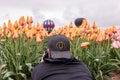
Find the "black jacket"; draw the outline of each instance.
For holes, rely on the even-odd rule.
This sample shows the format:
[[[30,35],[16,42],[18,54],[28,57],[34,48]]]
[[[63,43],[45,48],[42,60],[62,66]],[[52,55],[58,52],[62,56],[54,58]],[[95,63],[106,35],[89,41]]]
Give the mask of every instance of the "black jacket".
[[[61,59],[45,58],[44,57],[44,62],[43,62],[39,64],[33,69],[32,74],[32,80],[93,80],[93,78],[90,72],[84,63],[78,60],[73,57],[70,58],[72,59],[64,59],[66,58]]]

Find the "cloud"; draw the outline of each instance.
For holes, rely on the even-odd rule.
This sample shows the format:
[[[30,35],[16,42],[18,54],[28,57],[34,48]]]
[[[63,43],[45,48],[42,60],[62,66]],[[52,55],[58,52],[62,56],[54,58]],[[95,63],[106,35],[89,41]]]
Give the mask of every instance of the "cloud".
[[[41,13],[40,13],[39,9],[32,9],[33,19],[35,23],[37,22],[41,23],[42,21],[45,17],[45,15]]]
[[[94,21],[96,21],[96,24],[100,27],[108,27],[114,25],[120,25],[120,15],[119,17],[120,9],[120,4],[119,6],[120,0],[98,0],[73,0],[38,0],[9,0],[11,1],[5,0],[1,0],[0,2],[0,6],[3,8],[8,8],[6,9],[2,9],[0,12],[0,14],[1,16],[5,16],[7,13],[10,18],[16,17],[22,15],[32,15],[34,17],[34,21],[42,23],[45,19],[49,19],[47,18],[53,19],[56,24],[56,26],[62,26],[68,24],[69,24],[70,21],[74,22],[74,20],[78,17],[85,17],[91,24]],[[3,12],[5,13],[1,14]]]

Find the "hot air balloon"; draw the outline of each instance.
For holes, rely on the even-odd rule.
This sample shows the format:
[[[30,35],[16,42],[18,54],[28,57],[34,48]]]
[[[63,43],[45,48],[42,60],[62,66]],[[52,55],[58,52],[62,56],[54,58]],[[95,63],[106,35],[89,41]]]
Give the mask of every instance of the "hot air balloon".
[[[55,26],[54,22],[52,21],[54,20],[47,19],[49,20],[45,20],[43,23],[43,26],[48,33],[50,33],[53,29]]]
[[[76,19],[75,19],[74,23],[78,28],[80,26],[85,18],[78,18]]]

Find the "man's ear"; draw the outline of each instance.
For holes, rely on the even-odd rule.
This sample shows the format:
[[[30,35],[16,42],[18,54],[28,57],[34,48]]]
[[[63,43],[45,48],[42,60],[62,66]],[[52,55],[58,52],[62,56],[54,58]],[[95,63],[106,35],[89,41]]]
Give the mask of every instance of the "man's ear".
[[[47,49],[48,57],[51,57],[51,54],[49,48]]]
[[[70,47],[70,53],[72,56],[72,49]]]

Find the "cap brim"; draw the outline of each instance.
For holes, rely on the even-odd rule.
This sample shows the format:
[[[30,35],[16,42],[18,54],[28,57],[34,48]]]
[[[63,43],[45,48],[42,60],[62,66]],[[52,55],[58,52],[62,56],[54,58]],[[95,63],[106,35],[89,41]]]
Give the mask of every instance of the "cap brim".
[[[71,56],[70,51],[51,51],[51,57],[54,58],[70,58]]]

